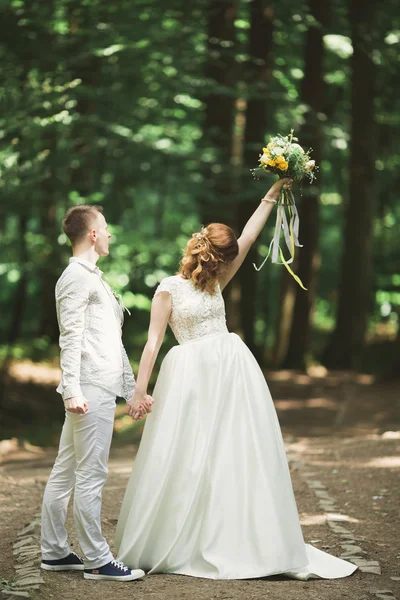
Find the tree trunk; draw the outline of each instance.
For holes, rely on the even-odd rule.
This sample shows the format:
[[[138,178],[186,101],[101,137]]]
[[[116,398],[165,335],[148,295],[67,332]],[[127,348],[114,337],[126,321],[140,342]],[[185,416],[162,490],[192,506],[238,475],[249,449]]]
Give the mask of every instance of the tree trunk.
[[[286,270],[285,267],[281,266],[282,272],[280,280],[280,287],[278,313],[276,321],[275,334],[275,342],[273,356],[274,367],[278,368],[281,364],[288,351],[289,346],[291,326],[295,301],[295,283],[293,279]],[[292,267],[297,272],[297,259]]]
[[[271,69],[270,64],[270,54],[272,47],[273,21],[273,8],[270,2],[265,0],[254,0],[250,5],[250,61],[246,68],[249,88],[255,90],[250,95],[246,108],[244,142],[244,164],[241,199],[238,206],[238,231],[240,232],[255,209],[258,200],[254,198],[254,190],[249,183],[249,170],[257,165],[258,155],[263,144],[267,125],[267,92]],[[239,272],[239,278],[241,290],[240,299],[240,312],[241,328],[246,343],[254,354],[261,360],[262,348],[257,348],[254,337],[254,330],[256,315],[257,274],[253,267],[253,262],[257,262],[257,248],[254,244]]]
[[[285,368],[305,368],[309,349],[312,314],[316,296],[317,278],[320,263],[318,250],[320,175],[311,187],[306,183],[299,207],[301,218],[300,241],[305,243],[303,247],[299,252],[298,274],[308,291],[306,292],[295,284],[295,301],[288,349],[284,363]],[[323,154],[323,131],[320,116],[324,108],[324,71],[323,67],[324,53],[323,35],[329,21],[329,1],[310,0],[310,14],[315,20],[308,30],[305,45],[304,77],[301,89],[301,100],[308,108],[305,118],[305,123],[300,132],[300,141],[303,146],[313,149],[312,157],[316,160],[317,165],[321,165]]]
[[[81,80],[82,84],[77,89],[77,103],[76,110],[79,114],[79,119],[74,128],[75,146],[74,151],[79,163],[79,167],[71,171],[71,183],[73,187],[85,199],[96,190],[97,177],[99,170],[99,155],[100,151],[95,142],[98,136],[95,123],[92,119],[96,112],[96,92],[99,82],[99,73],[101,58],[89,51],[92,34],[93,20],[90,4],[82,8],[82,3],[75,0],[69,3],[68,10],[71,45],[70,51],[72,55],[76,57],[73,66],[74,77]]]
[[[27,214],[19,215],[19,232],[20,254],[20,258],[21,276],[18,282],[15,294],[15,299],[12,306],[11,321],[7,338],[8,343],[10,346],[14,345],[20,336],[23,316],[27,296],[28,274],[27,266],[28,258],[28,251],[26,241],[27,223],[28,219]]]
[[[203,225],[213,222],[222,222],[233,227],[235,223],[235,174],[233,164],[233,141],[235,110],[235,92],[237,72],[235,58],[235,34],[236,4],[235,0],[210,0],[208,7],[207,42],[208,55],[205,73],[208,83],[208,91],[205,100],[205,118],[203,126],[203,150],[212,157],[215,153],[215,157],[202,164],[203,178],[202,194],[199,203],[200,216]],[[235,331],[238,327],[238,306],[240,292],[235,281],[224,291],[228,326]]]
[[[381,380],[396,380],[400,379],[400,328],[398,328],[397,335],[395,340],[393,344],[393,351],[392,353],[393,357],[393,361],[388,365],[387,369],[384,369],[381,375]],[[400,310],[398,310],[397,313],[399,320],[400,318]]]
[[[375,194],[375,128],[374,124],[375,68],[372,56],[374,38],[370,33],[374,30],[375,18],[375,3],[366,3],[362,0],[350,0],[350,19],[352,31],[353,54],[351,62],[352,70],[352,114],[351,131],[349,200],[346,211],[346,220],[336,327],[325,355],[325,363],[332,368],[357,368],[364,344],[368,316],[371,305],[372,281],[372,228]]]
[[[57,205],[55,183],[55,176],[53,167],[49,166],[49,173],[47,178],[43,180],[42,185],[43,196],[42,203],[40,207],[40,215],[41,231],[46,242],[46,247],[39,273],[39,277],[41,282],[39,322],[39,326],[38,335],[47,337],[52,343],[57,343],[59,334],[54,297],[55,286],[60,273],[60,266],[61,262],[60,253],[60,247],[58,243],[58,237],[60,229],[60,225],[57,220]],[[54,139],[46,146],[51,149],[51,156],[55,156],[55,141]]]
[[[204,192],[200,204],[200,211],[203,224],[222,220],[232,226],[234,219],[234,207],[232,167],[233,141],[233,131],[235,108],[235,97],[234,90],[236,82],[236,68],[234,48],[235,44],[235,36],[236,2],[229,0],[210,0],[208,12],[208,55],[205,73],[208,83],[209,91],[205,100],[206,108],[204,126],[204,138],[203,143],[206,148],[215,148],[217,153],[215,159],[203,165],[204,185]]]

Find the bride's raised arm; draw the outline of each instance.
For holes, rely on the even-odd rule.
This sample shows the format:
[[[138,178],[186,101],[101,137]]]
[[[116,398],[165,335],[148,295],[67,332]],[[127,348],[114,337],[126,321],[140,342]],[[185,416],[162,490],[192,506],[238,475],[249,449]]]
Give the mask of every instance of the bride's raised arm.
[[[158,355],[165,333],[172,308],[172,302],[170,293],[164,291],[157,294],[152,301],[148,334],[148,338],[141,357],[134,394],[130,400],[128,414],[133,418],[138,420],[147,412],[151,412],[151,407],[152,399],[147,392],[148,385],[156,359]]]
[[[251,246],[255,242],[266,223],[273,208],[279,197],[280,191],[285,184],[291,187],[292,179],[288,178],[282,178],[275,182],[261,201],[259,205],[246,224],[238,240],[239,252],[237,257],[229,266],[220,278],[219,283],[222,291],[236,273],[242,264]]]

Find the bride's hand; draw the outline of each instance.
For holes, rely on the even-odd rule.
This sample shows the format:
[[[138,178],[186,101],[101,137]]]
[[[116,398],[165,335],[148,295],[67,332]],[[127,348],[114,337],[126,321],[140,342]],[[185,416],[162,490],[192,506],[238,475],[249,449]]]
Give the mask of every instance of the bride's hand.
[[[150,395],[135,391],[128,405],[128,414],[135,420],[139,420],[146,414],[152,412],[151,407],[154,401],[154,400]]]
[[[264,198],[276,201],[278,200],[280,193],[285,184],[287,188],[291,189],[293,179],[289,178],[280,178],[273,184],[267,193]]]

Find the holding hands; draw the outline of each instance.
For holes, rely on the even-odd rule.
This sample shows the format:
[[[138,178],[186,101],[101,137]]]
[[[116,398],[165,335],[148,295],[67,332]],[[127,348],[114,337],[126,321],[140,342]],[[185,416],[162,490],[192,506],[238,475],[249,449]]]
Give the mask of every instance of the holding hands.
[[[135,420],[139,420],[146,414],[152,412],[151,406],[155,400],[148,394],[135,390],[133,395],[128,404],[128,414]]]

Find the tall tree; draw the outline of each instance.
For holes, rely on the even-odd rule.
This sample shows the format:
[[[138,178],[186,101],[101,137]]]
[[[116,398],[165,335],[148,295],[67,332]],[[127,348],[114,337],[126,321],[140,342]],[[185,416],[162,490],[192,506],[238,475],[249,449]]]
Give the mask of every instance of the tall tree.
[[[74,153],[76,157],[77,167],[71,171],[71,188],[77,190],[81,197],[86,198],[96,190],[98,173],[99,151],[96,145],[99,134],[97,122],[102,118],[96,111],[96,103],[97,91],[102,85],[99,75],[103,58],[96,55],[95,50],[100,45],[96,25],[100,17],[106,19],[108,15],[106,9],[100,14],[98,7],[89,3],[83,6],[81,2],[72,1],[68,5],[66,13],[69,29],[69,37],[70,66],[73,78],[81,82],[77,90],[75,113],[78,117],[74,130]]]
[[[40,283],[40,297],[38,326],[37,333],[38,337],[46,336],[51,342],[56,343],[59,335],[54,298],[54,290],[59,275],[60,251],[58,240],[60,229],[57,216],[58,201],[61,189],[57,179],[58,163],[58,143],[60,136],[60,132],[57,121],[49,119],[46,126],[42,127],[41,143],[47,158],[42,168],[40,187],[41,201],[38,205],[38,212],[40,227],[40,233],[43,237],[42,258],[38,271]],[[51,87],[55,87],[58,81],[57,68],[60,49],[60,37],[52,30],[42,34],[40,42],[53,48],[53,52],[41,57],[40,46],[36,50],[33,65],[42,70],[43,79],[47,75]],[[56,11],[56,4],[54,0],[46,5],[49,18],[53,17]]]
[[[55,184],[56,178],[50,160],[47,169],[47,177],[43,180],[41,189],[43,194],[42,201],[40,208],[40,231],[46,242],[39,271],[39,275],[41,287],[40,296],[40,314],[37,333],[39,337],[46,336],[53,343],[57,342],[59,333],[58,329],[54,299],[54,291],[57,280],[59,276],[60,252],[60,247],[57,240],[60,228],[57,218],[57,190]],[[55,152],[55,140],[50,140],[47,149],[51,148],[51,152],[54,158]]]
[[[205,100],[205,118],[203,126],[204,136],[204,145],[209,149],[214,150],[214,157],[208,156],[203,170],[206,194],[202,196],[200,204],[201,217],[204,224],[222,219],[233,224],[234,217],[233,202],[234,189],[232,176],[233,132],[235,108],[235,91],[237,72],[235,58],[235,38],[236,0],[210,0],[208,7],[207,38],[207,60],[205,70],[207,93]]]
[[[249,91],[245,114],[243,181],[241,187],[241,196],[238,206],[238,230],[241,231],[254,209],[254,188],[248,185],[249,169],[255,166],[267,127],[268,86],[271,72],[271,62],[270,57],[273,40],[273,20],[274,10],[270,0],[254,0],[250,5],[249,61],[246,65],[245,76]],[[256,260],[257,251],[255,245],[251,248],[247,259],[239,272],[240,292],[240,314],[241,328],[246,343],[254,354],[258,354],[254,337],[254,329],[256,318],[256,306],[257,274],[252,265]]]
[[[305,243],[299,253],[298,266],[298,273],[308,291],[306,292],[296,285],[295,290],[295,301],[288,348],[284,363],[287,368],[304,368],[309,347],[311,319],[316,296],[317,278],[319,263],[318,245],[319,229],[319,209],[320,175],[312,187],[304,186],[300,204],[301,218],[301,238]],[[305,116],[305,122],[300,131],[302,145],[313,149],[313,157],[318,165],[321,165],[323,154],[323,128],[321,119],[324,108],[325,99],[324,70],[324,46],[323,37],[327,27],[329,18],[329,0],[310,0],[309,12],[312,19],[306,35],[304,61],[304,77],[302,81],[300,94],[302,103],[308,107]]]
[[[19,248],[20,252],[20,259],[21,271],[20,278],[17,284],[13,303],[10,311],[11,319],[8,334],[7,343],[11,346],[15,344],[20,335],[23,317],[27,299],[28,277],[28,262],[29,258],[27,248],[26,238],[27,228],[27,214],[21,214],[18,219]]]
[[[351,84],[352,111],[351,116],[350,173],[349,199],[346,209],[346,221],[341,268],[341,277],[335,329],[325,355],[325,363],[332,368],[353,368],[357,367],[365,338],[368,315],[371,307],[372,281],[371,265],[372,261],[372,230],[375,194],[375,116],[374,112],[376,68],[373,57],[376,27],[376,3],[359,0],[350,0],[349,14],[352,34],[353,54],[351,60],[352,73]]]
[[[199,204],[201,219],[204,225],[210,222],[223,222],[231,226],[235,225],[235,207],[236,203],[232,161],[233,155],[233,140],[235,113],[237,68],[235,58],[235,22],[237,14],[236,0],[210,0],[208,5],[207,24],[207,58],[205,70],[206,81],[205,116],[203,127],[203,146],[204,150],[203,175],[204,184]],[[238,300],[241,294],[235,281],[225,292],[228,325],[233,329],[238,329]]]

